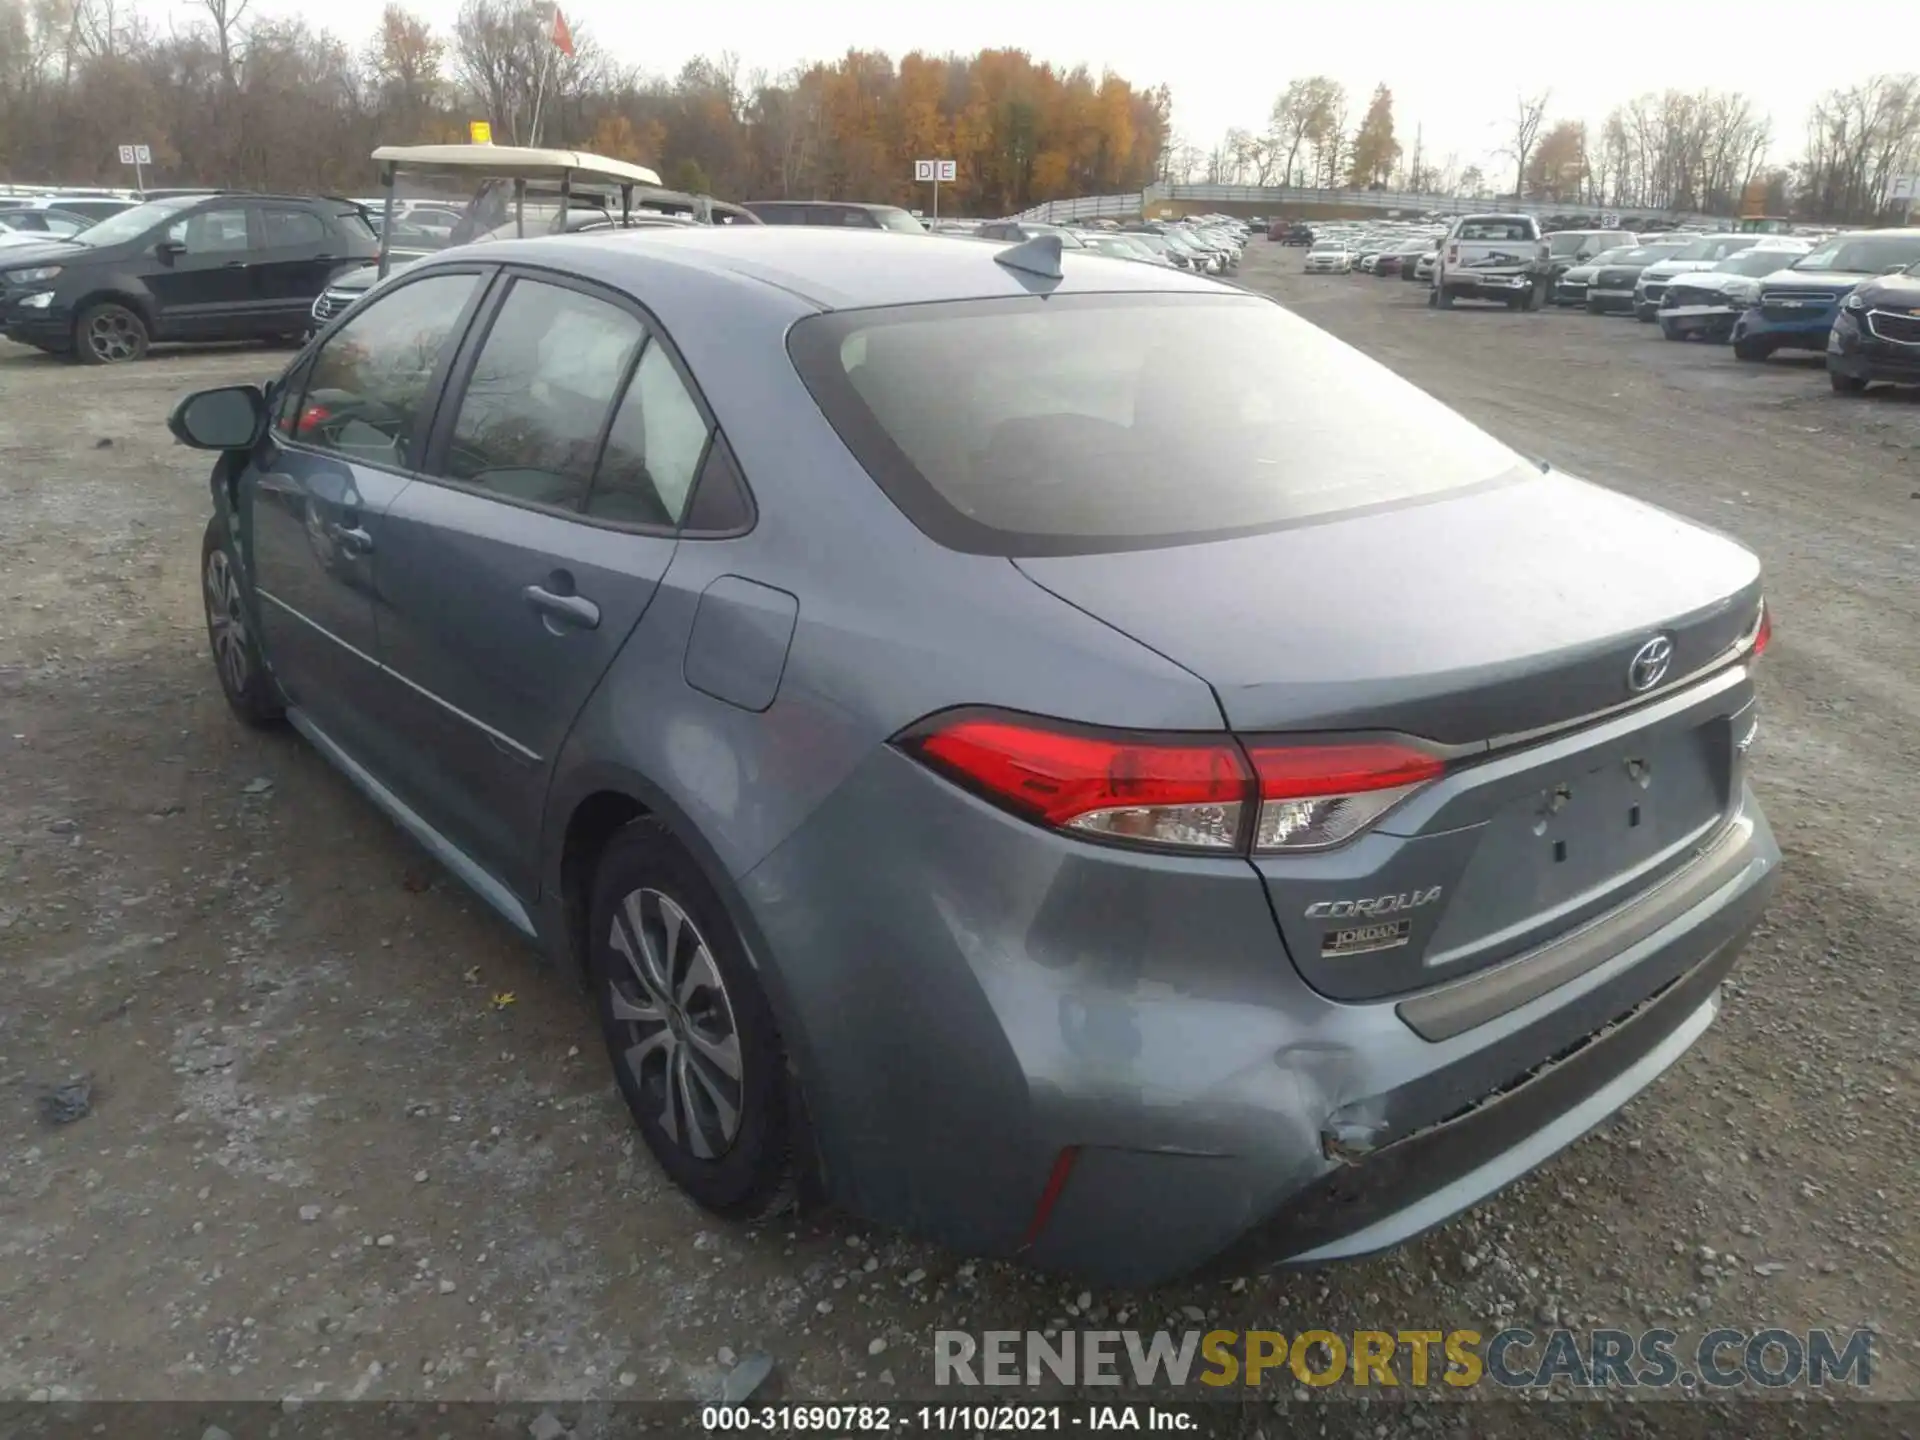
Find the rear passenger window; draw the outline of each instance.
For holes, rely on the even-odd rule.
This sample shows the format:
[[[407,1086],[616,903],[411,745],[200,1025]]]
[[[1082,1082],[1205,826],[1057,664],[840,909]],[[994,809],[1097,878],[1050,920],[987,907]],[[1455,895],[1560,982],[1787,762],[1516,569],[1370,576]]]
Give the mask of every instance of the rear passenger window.
[[[287,208],[263,207],[260,212],[262,221],[264,247],[271,249],[309,249],[319,247],[326,239],[326,230],[318,217],[307,211]]]
[[[685,515],[688,498],[706,452],[709,432],[705,418],[680,377],[664,347],[653,342],[645,349],[611,427],[587,507],[590,515],[623,523],[650,525],[677,525]]]
[[[646,336],[641,321],[617,306],[570,289],[517,279],[496,315],[461,398],[445,468],[447,477],[496,492],[507,498],[570,510],[580,510],[592,482],[599,443],[623,377]]]
[[[409,465],[412,430],[448,340],[480,279],[471,273],[427,276],[365,301],[317,354],[292,438],[351,459],[404,468]]]

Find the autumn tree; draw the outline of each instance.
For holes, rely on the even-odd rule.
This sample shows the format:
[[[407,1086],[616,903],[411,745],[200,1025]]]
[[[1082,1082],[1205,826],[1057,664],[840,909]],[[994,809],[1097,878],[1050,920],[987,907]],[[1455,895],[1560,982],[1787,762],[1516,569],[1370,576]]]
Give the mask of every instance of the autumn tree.
[[[1576,199],[1582,194],[1587,176],[1587,132],[1584,122],[1563,119],[1547,129],[1535,146],[1527,167],[1524,194],[1553,201]]]
[[[1364,188],[1385,182],[1399,159],[1401,147],[1395,136],[1391,91],[1382,83],[1376,87],[1366,113],[1352,141],[1348,162],[1348,184],[1354,188]]]
[[[1297,167],[1304,148],[1310,155],[1322,145],[1329,133],[1336,128],[1336,117],[1344,108],[1344,90],[1337,82],[1323,75],[1291,80],[1274,102],[1269,118],[1268,145],[1279,160],[1276,167],[1281,185],[1298,185],[1303,177]]]

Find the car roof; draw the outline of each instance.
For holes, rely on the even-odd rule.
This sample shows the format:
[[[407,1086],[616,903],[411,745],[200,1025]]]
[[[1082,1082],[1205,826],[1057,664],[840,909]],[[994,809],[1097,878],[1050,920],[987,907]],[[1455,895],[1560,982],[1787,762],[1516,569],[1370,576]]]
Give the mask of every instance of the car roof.
[[[620,285],[654,266],[681,267],[770,286],[826,311],[942,301],[1026,296],[1043,282],[1049,293],[1151,292],[1238,293],[1237,289],[1163,268],[1069,250],[1063,251],[1061,280],[1044,281],[997,263],[996,257],[1015,246],[949,236],[910,237],[889,232],[806,227],[699,226],[682,229],[650,229],[640,234],[615,230],[566,237],[505,241],[487,246],[487,261],[506,264],[519,259]]]

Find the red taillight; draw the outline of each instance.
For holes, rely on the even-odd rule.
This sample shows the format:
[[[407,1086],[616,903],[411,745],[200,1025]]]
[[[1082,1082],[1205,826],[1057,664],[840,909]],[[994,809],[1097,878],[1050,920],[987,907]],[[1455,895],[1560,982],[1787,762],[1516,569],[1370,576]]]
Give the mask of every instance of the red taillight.
[[[1443,774],[1444,763],[1425,751],[1395,741],[1291,745],[1239,741],[1232,737],[1166,737],[1054,727],[1043,722],[969,712],[931,722],[903,737],[902,746],[962,785],[1032,821],[1109,841],[1192,850],[1265,852],[1323,849],[1351,838],[1420,785]]]
[[[1298,746],[1249,743],[1248,752],[1258,778],[1260,803],[1253,844],[1256,853],[1321,849],[1344,842],[1374,822],[1416,788],[1444,774],[1445,762],[1426,752],[1398,742],[1361,742]]]
[[[1770,608],[1763,599],[1761,604],[1758,618],[1751,645],[1751,658],[1757,659],[1764,654],[1770,643],[1772,631]]]
[[[1046,728],[1008,719],[969,716],[936,726],[908,741],[909,748],[947,774],[1030,819],[1111,839],[1198,849],[1233,849],[1239,841],[1243,803],[1250,797],[1251,779],[1239,749],[1230,738],[1178,740],[1102,735]]]
[[[330,413],[325,407],[318,405],[310,405],[304,409],[296,421],[293,432],[297,436],[305,435],[311,430],[324,423],[330,418]]]

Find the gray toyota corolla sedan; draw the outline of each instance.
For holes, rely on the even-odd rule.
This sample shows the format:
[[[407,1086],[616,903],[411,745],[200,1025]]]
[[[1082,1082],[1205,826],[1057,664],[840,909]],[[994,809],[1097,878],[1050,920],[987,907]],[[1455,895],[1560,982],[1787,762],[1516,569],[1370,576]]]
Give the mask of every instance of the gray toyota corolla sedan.
[[[736,1218],[766,1213],[795,1189],[960,1248],[1127,1283],[1152,1283],[1228,1253],[1304,1263],[1388,1248],[1493,1193],[1584,1133],[1674,1064],[1716,1017],[1719,986],[1772,887],[1779,854],[1747,784],[1756,662],[1770,636],[1756,557],[1724,536],[1522,458],[1417,389],[1269,300],[1167,269],[1025,244],[770,227],[509,241],[411,266],[317,336],[273,386],[201,392],[175,410],[174,434],[219,454],[203,556],[208,625],[219,680],[242,720],[290,724],[507,919],[590,986],[620,1086],[658,1163],[703,1205]]]

